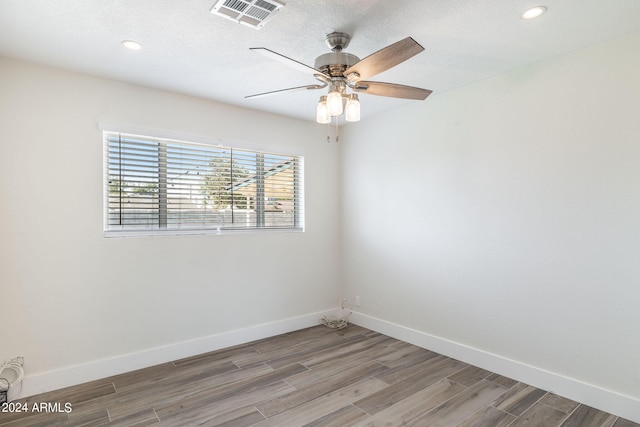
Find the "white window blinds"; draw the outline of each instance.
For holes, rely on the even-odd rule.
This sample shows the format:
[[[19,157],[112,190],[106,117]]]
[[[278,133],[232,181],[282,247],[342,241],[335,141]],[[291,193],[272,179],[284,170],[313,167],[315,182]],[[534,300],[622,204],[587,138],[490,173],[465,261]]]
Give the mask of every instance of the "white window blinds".
[[[105,157],[105,231],[139,231],[152,230],[165,231],[187,230],[272,229],[303,229],[302,178],[302,157],[255,151],[104,131]]]

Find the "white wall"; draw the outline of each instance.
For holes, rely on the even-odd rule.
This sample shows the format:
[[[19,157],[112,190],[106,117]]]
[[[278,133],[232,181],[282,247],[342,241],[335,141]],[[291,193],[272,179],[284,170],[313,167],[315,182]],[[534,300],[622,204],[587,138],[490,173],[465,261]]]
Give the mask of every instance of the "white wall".
[[[640,42],[640,33],[527,67],[443,94],[435,94],[428,100],[346,127],[341,152],[343,183],[343,255],[346,296],[361,296],[360,314],[510,360],[634,399],[640,399]],[[640,404],[634,415],[640,419]]]
[[[324,128],[309,121],[293,120],[185,96],[0,58],[0,318],[0,360],[19,355],[25,356],[28,377],[62,370],[55,380],[28,387],[31,392],[108,375],[123,368],[124,361],[135,367],[192,352],[204,351],[209,343],[220,343],[207,337],[276,322],[289,327],[304,324],[286,321],[336,307],[339,295],[338,184],[337,146],[325,143]],[[203,137],[229,139],[305,153],[306,232],[138,238],[103,238],[102,142],[99,121]],[[96,365],[76,376],[74,368]],[[115,358],[117,363],[97,363]]]

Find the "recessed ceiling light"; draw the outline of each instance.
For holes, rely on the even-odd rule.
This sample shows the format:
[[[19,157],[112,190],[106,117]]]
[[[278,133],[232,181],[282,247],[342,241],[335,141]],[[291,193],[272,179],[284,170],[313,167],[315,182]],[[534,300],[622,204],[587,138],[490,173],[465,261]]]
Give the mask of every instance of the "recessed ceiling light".
[[[142,45],[140,43],[133,40],[123,40],[121,43],[123,46],[131,50],[140,50],[142,49]]]
[[[521,15],[522,19],[528,20],[536,18],[540,16],[546,12],[547,8],[543,6],[537,6],[528,9]]]

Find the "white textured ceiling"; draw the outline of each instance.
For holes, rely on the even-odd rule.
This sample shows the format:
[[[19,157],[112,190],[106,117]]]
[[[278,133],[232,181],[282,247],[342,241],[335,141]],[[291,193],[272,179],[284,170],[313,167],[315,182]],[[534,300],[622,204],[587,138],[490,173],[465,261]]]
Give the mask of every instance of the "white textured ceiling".
[[[211,99],[230,104],[313,120],[317,99],[325,91],[304,91],[248,100],[243,96],[283,88],[317,83],[312,77],[251,51],[249,47],[266,47],[311,66],[318,55],[329,52],[324,35],[333,31],[349,32],[354,37],[347,51],[361,58],[409,35],[425,47],[425,51],[398,66],[371,79],[432,89],[435,95],[531,63],[640,30],[640,0],[286,0],[286,5],[262,30],[255,30],[209,13],[216,0],[0,0],[0,56],[6,56]],[[408,101],[362,94],[361,99],[363,118],[408,103],[430,101]],[[548,12],[537,20],[525,21],[519,17],[526,8],[540,4],[546,5]],[[135,52],[123,48],[120,43],[124,39],[133,39],[143,43],[143,50]]]

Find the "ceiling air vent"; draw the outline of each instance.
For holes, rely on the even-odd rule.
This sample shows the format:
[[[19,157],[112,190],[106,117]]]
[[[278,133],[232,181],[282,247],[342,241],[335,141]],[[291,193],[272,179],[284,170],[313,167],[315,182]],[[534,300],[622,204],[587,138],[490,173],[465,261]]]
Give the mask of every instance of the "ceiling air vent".
[[[285,4],[275,0],[220,0],[211,8],[211,13],[221,16],[234,21],[251,27],[255,29],[261,29]]]

